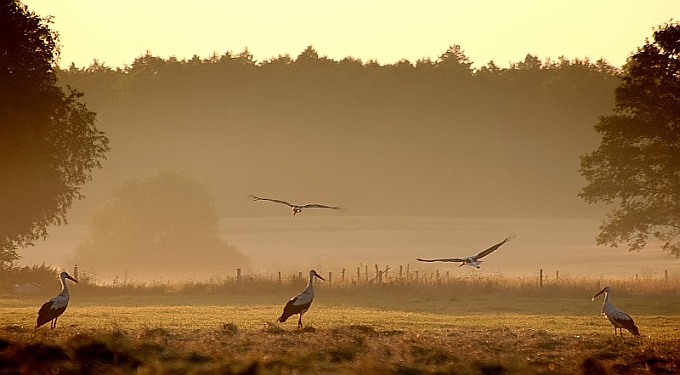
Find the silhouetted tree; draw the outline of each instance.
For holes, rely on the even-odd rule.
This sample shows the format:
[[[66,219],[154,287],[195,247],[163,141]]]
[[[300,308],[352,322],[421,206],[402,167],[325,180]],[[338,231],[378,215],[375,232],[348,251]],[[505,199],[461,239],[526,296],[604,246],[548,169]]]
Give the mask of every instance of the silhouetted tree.
[[[472,62],[465,54],[460,45],[452,45],[439,58],[436,64],[439,69],[442,69],[446,72],[454,76],[467,76],[472,75]]]
[[[128,181],[115,191],[113,197],[93,214],[90,229],[90,238],[76,250],[75,261],[85,268],[104,273],[121,273],[128,270],[138,275],[149,273],[170,277],[212,276],[221,274],[230,269],[247,266],[249,261],[241,252],[223,242],[220,238],[218,217],[213,208],[212,199],[206,187],[184,175],[167,172],[162,172],[143,181]]]
[[[602,202],[619,204],[603,223],[596,242],[613,246],[626,241],[630,250],[639,250],[645,247],[650,235],[663,242],[663,250],[680,258],[680,26],[677,22],[660,26],[653,34],[653,41],[647,40],[644,46],[631,56],[624,67],[621,84],[616,90],[615,114],[601,117],[595,129],[603,136],[599,148],[593,152],[582,156],[581,171],[589,183],[579,195],[588,202]]]
[[[57,34],[49,28],[49,19],[41,18],[18,1],[2,1],[0,5],[0,177],[0,266],[18,259],[17,248],[32,245],[36,239],[47,237],[47,226],[65,223],[67,211],[74,200],[82,198],[79,188],[91,178],[90,171],[98,167],[108,149],[108,139],[94,126],[95,114],[79,101],[82,94],[70,89],[65,92],[56,85],[55,67],[59,52]]]

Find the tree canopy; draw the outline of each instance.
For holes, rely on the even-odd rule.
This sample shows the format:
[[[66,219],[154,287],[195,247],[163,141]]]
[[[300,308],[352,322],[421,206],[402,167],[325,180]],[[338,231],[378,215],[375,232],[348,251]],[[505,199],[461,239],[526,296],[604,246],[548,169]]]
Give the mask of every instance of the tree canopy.
[[[661,242],[663,249],[680,258],[680,26],[677,22],[664,24],[654,31],[653,39],[649,40],[630,57],[623,69],[622,82],[615,92],[615,114],[601,117],[595,128],[603,136],[598,150],[582,156],[581,172],[589,182],[579,195],[590,203],[599,201],[618,205],[604,221],[596,242],[613,246],[626,242],[631,250],[640,250],[646,246],[650,236]]]
[[[36,239],[47,237],[47,226],[65,223],[67,211],[75,200],[82,198],[80,187],[91,178],[90,172],[99,166],[108,148],[108,138],[94,126],[95,116],[80,100],[82,94],[74,90],[58,87],[55,68],[59,53],[57,33],[49,28],[50,20],[39,17],[18,1],[2,1],[0,5],[0,177],[0,264],[4,265],[18,259],[17,248],[32,245]]]

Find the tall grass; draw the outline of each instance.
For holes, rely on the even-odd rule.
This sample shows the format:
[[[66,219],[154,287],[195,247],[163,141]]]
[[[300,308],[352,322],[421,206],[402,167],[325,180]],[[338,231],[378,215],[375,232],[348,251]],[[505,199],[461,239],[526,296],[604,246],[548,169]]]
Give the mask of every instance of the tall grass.
[[[594,294],[607,285],[611,287],[617,296],[680,296],[680,279],[663,277],[634,277],[604,278],[574,277],[567,275],[543,276],[542,281],[538,274],[527,276],[508,276],[498,273],[473,273],[457,274],[433,272],[429,273],[414,271],[403,273],[384,274],[376,268],[375,272],[341,276],[340,272],[326,274],[327,282],[317,281],[314,288],[338,295],[370,293],[434,295],[454,290],[457,294],[472,295],[495,293],[518,296],[531,296],[550,294],[568,297],[580,297]],[[154,295],[227,295],[258,294],[265,295],[275,293],[293,294],[300,291],[307,283],[306,272],[288,274],[245,274],[240,277],[228,276],[221,278],[214,277],[204,280],[166,281],[161,280],[151,281],[121,280],[117,278],[109,282],[103,282],[88,274],[73,275],[79,278],[80,283],[70,285],[71,290],[80,295],[90,296],[135,295],[143,296]],[[1,270],[0,293],[8,295],[14,294],[13,285],[31,282],[39,284],[45,288],[38,295],[49,295],[57,293],[60,287],[56,276],[57,270],[47,266],[38,266]]]

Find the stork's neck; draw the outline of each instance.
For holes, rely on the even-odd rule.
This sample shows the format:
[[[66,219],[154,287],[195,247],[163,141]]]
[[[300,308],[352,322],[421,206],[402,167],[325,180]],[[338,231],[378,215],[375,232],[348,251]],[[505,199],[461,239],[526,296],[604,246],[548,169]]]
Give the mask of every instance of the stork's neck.
[[[605,291],[604,294],[603,307],[602,305],[601,313],[606,313],[604,312],[608,309],[606,308],[612,307],[609,296],[609,293]]]
[[[62,289],[60,293],[60,295],[66,296],[68,297],[69,295],[67,283],[65,279],[65,277],[60,277],[61,285],[62,285]]]
[[[314,275],[310,273],[310,275],[307,286],[306,291],[308,292],[312,292],[313,288],[313,285]]]

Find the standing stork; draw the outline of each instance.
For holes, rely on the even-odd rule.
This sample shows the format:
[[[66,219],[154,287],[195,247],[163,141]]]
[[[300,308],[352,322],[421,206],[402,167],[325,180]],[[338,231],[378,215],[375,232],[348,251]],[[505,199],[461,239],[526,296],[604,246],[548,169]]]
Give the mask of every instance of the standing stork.
[[[253,195],[249,195],[250,198],[252,198],[252,201],[268,201],[283,204],[288,206],[291,208],[294,218],[296,214],[301,213],[303,209],[312,208],[321,208],[328,209],[339,210],[342,208],[335,206],[329,206],[315,203],[299,205],[297,204],[292,204],[288,202],[281,200],[276,199],[264,198]]]
[[[515,237],[516,235],[512,234],[499,243],[494,245],[489,248],[478,253],[474,255],[462,258],[447,258],[429,259],[425,259],[417,258],[418,261],[425,262],[460,262],[459,268],[465,265],[476,267],[476,268],[480,268],[481,258],[490,254],[496,250],[501,246]]]
[[[593,296],[592,301],[595,301],[595,297],[599,296],[600,294],[604,293],[604,301],[600,314],[605,315],[614,326],[614,336],[616,336],[616,329],[618,328],[621,333],[621,337],[623,337],[623,332],[622,328],[624,328],[635,336],[640,336],[640,332],[630,316],[621,310],[620,310],[614,306],[609,299],[609,293],[611,293],[611,287],[605,286],[600,292]]]
[[[65,270],[60,273],[60,279],[62,287],[61,292],[56,296],[43,304],[39,311],[35,328],[37,328],[51,321],[51,330],[55,329],[57,324],[57,320],[64,312],[70,299],[66,279],[68,279],[78,283],[78,281],[69,275]]]
[[[609,294],[611,290],[610,286],[606,286],[592,298],[592,302],[599,295],[604,293],[604,302],[601,310],[601,314],[607,317],[614,327],[615,331],[615,336],[618,336],[616,331],[618,327],[622,338],[623,336],[622,331],[623,327],[635,336],[640,336],[639,330],[634,323],[633,319],[626,313],[613,305],[610,300]]]
[[[309,270],[309,280],[306,289],[301,293],[289,300],[285,306],[282,315],[276,321],[283,323],[292,315],[299,314],[298,328],[302,328],[302,316],[310,307],[314,297],[313,288],[313,281],[315,276],[322,280],[326,280],[318,274],[315,270]]]

